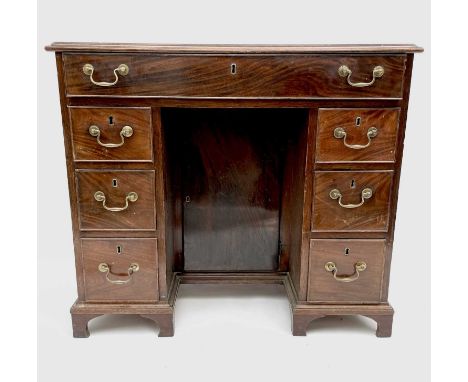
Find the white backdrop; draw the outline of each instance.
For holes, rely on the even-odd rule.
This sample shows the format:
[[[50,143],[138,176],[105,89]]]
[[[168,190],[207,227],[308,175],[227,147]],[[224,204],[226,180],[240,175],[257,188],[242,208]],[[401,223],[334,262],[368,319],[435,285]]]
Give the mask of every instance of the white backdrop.
[[[66,2],[42,0],[39,6],[38,66],[39,100],[39,203],[39,309],[38,313],[40,380],[73,382],[86,380],[127,381],[165,380],[167,376],[207,381],[230,381],[268,379],[272,381],[299,378],[357,381],[429,380],[430,308],[429,283],[430,253],[429,245],[430,185],[429,151],[430,141],[430,31],[429,4],[424,1],[395,0],[380,4],[374,0],[303,2],[291,0],[286,2],[264,1],[124,1],[118,0]],[[255,290],[232,286],[182,286],[176,308],[175,333],[174,338],[156,338],[157,330],[149,320],[127,317],[100,317],[90,322],[91,338],[73,340],[68,310],[76,297],[75,277],[70,216],[60,111],[54,55],[44,51],[42,47],[53,41],[192,43],[415,43],[427,50],[415,56],[398,210],[389,299],[396,311],[392,338],[378,340],[374,335],[374,323],[366,318],[323,319],[312,324],[306,337],[293,337],[290,333],[289,309],[285,294],[278,286],[258,286]]]

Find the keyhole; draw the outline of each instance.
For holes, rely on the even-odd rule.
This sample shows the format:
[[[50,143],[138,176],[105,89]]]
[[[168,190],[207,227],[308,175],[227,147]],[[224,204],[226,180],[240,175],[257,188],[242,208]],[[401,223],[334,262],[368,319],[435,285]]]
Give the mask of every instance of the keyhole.
[[[109,116],[109,125],[113,125],[114,124],[113,117],[114,116]]]
[[[113,179],[112,181],[112,185],[113,187],[117,187],[118,186],[117,179]]]
[[[353,180],[352,178],[351,185],[351,186],[349,187],[354,188],[356,187],[355,182],[354,178]]]
[[[234,75],[236,74],[237,68],[235,63],[234,63],[232,64],[231,65],[231,74]]]
[[[361,125],[361,117],[357,116],[359,117],[356,117],[356,122],[355,120],[356,127],[360,127]]]
[[[349,255],[350,249],[349,248],[345,248],[345,253],[344,251],[345,256],[348,256]]]
[[[117,245],[117,253],[119,256],[122,252],[122,246],[121,245]]]

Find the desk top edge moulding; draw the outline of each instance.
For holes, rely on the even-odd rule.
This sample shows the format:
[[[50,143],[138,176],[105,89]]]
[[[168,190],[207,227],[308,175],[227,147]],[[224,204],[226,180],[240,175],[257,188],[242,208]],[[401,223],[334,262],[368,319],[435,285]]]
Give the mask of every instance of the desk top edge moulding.
[[[174,336],[174,309],[180,283],[243,284],[282,284],[290,302],[293,335],[305,335],[311,321],[325,316],[362,315],[377,321],[377,337],[391,337],[393,309],[387,301],[402,157],[414,54],[424,50],[413,44],[353,45],[200,45],[77,43],[55,42],[44,49],[55,52],[60,98],[72,223],[78,297],[71,309],[73,337],[89,337],[88,322],[95,317],[108,314],[138,315],[153,320],[159,328],[159,336]]]

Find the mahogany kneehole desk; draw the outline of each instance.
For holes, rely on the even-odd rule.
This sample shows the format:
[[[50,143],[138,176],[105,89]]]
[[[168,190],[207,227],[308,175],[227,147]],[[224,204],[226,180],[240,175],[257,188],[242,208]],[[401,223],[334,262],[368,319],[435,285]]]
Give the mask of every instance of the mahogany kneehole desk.
[[[377,336],[390,337],[394,312],[387,299],[397,199],[414,52],[423,50],[413,45],[356,45],[258,46],[55,43],[45,48],[56,53],[74,239],[78,298],[71,309],[74,337],[88,337],[88,321],[103,314],[135,314],[154,320],[160,328],[159,336],[173,336],[174,308],[179,283],[283,283],[291,305],[293,335],[304,335],[311,320],[330,315],[364,315],[377,321]]]

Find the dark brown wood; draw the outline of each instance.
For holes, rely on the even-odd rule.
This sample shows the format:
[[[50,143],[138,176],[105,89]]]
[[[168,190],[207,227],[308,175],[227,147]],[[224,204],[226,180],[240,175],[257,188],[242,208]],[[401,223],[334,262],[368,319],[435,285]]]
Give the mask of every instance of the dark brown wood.
[[[287,275],[285,272],[228,272],[230,273],[222,272],[185,272],[177,275],[177,276],[182,284],[254,284],[284,284],[284,280]]]
[[[73,152],[75,161],[105,161],[109,162],[120,161],[134,161],[153,162],[152,135],[151,108],[116,108],[74,107],[70,107],[70,112],[73,148]],[[133,130],[132,136],[124,139],[124,144],[119,147],[105,147],[99,144],[96,137],[90,135],[89,128],[93,125],[97,126],[100,130],[100,141],[104,144],[119,144],[122,139],[120,135],[121,131],[124,126],[130,126]]]
[[[101,316],[101,314],[72,314],[72,319],[73,337],[76,338],[86,338],[90,335],[88,327],[88,322],[92,319]]]
[[[72,228],[73,232],[73,240],[75,264],[75,272],[76,276],[78,300],[84,300],[84,284],[82,268],[82,262],[79,230],[78,209],[76,201],[76,184],[75,180],[73,156],[69,113],[68,112],[68,99],[65,93],[65,89],[62,54],[56,52],[55,57],[58,79],[58,85],[60,100],[64,144],[66,165],[70,207]]]
[[[391,336],[393,310],[387,301],[391,257],[406,118],[414,52],[423,50],[413,45],[257,46],[57,43],[47,48],[56,52],[74,241],[78,299],[71,311],[75,337],[89,336],[87,321],[106,314],[136,314],[157,322],[161,336],[173,336],[174,306],[179,283],[284,284],[292,308],[293,335],[305,335],[311,320],[330,315],[363,315],[377,321],[377,336]],[[135,132],[120,149],[103,149],[88,133],[90,123],[102,126],[102,142],[115,142],[123,125],[131,125]],[[83,72],[83,63],[92,63],[96,81],[114,81],[113,70],[121,63],[129,64],[130,72],[111,87],[94,86]],[[101,262],[109,263],[116,278],[125,279],[130,258],[141,266],[127,285],[112,285],[97,268]],[[374,66],[383,65],[386,73],[369,87],[353,88],[337,71],[340,64],[351,67],[353,81],[370,81]],[[365,144],[367,127],[375,125],[380,131],[366,150],[345,149],[342,139],[333,138],[333,130],[338,126],[346,128],[348,144]],[[124,212],[108,212],[93,197],[96,187],[105,192],[107,206],[122,206],[127,192],[136,191],[140,199]],[[328,260],[336,263],[339,275],[352,275],[357,257],[368,264],[357,280],[347,283],[338,282],[323,266]],[[362,188],[368,186],[375,194],[359,208],[344,209],[328,196],[332,187],[340,189],[343,203],[359,203]],[[117,241],[133,249],[130,257],[114,254]],[[204,212],[191,215],[190,207],[201,207]],[[356,116],[361,116],[361,127],[355,128]],[[118,188],[112,187],[112,179],[118,179]],[[184,201],[188,193],[191,206]],[[232,212],[223,214],[221,206]],[[349,247],[349,255],[341,253]],[[108,124],[111,115],[114,126]]]
[[[394,190],[390,203],[391,207],[391,215],[389,221],[389,228],[387,246],[387,255],[383,278],[384,280],[383,297],[386,301],[388,297],[388,293],[390,273],[395,226],[398,197],[398,192],[401,172],[403,153],[404,141],[409,98],[410,95],[411,79],[414,55],[408,55],[407,67],[404,82],[404,98],[401,105],[400,119],[399,124],[400,125],[398,138],[395,171],[393,179],[392,189]]]
[[[388,227],[391,188],[393,171],[351,172],[337,171],[323,172],[315,172],[315,181],[312,217],[312,231],[387,231]],[[330,198],[330,190],[337,189],[342,193],[342,204],[347,205],[360,203],[362,190],[369,187],[372,191],[372,197],[364,201],[362,206],[355,208],[343,208],[336,199]]]
[[[165,226],[170,227],[167,231],[168,238],[168,242],[171,248],[166,255],[171,262],[167,267],[167,271],[173,276],[173,272],[183,272],[184,268],[183,241],[183,217],[182,182],[182,160],[183,156],[180,151],[180,137],[178,133],[179,129],[171,123],[174,122],[172,109],[166,108],[159,113],[158,123],[161,127],[161,133],[164,137],[161,143],[164,153],[163,161],[164,169],[165,200],[166,212],[166,217]]]
[[[91,319],[104,315],[113,314],[138,315],[150,319],[156,323],[160,327],[159,337],[166,337],[173,336],[174,330],[174,311],[173,306],[175,297],[177,293],[177,285],[171,291],[171,295],[168,302],[164,302],[155,304],[139,303],[109,303],[101,304],[82,302],[75,302],[71,309],[74,337],[81,338],[85,338],[89,336],[88,323]]]
[[[155,206],[154,171],[78,171],[76,175],[77,189],[77,202],[79,206],[80,230],[152,230],[156,228]],[[94,195],[98,191],[102,191],[106,196],[105,204],[111,208],[124,208],[126,196],[131,192],[136,192],[138,196],[137,201],[128,203],[128,208],[122,211],[115,212],[106,210],[103,206],[103,202],[95,200]]]
[[[114,302],[121,301],[145,302],[158,300],[158,273],[157,240],[152,238],[142,239],[117,238],[119,239],[82,239],[81,244],[83,260],[83,270],[85,282],[85,299],[90,302],[110,301]],[[131,281],[122,285],[114,284],[106,279],[106,274],[99,271],[98,266],[103,263],[107,264],[110,269],[108,278],[112,281]],[[138,264],[139,270],[130,275],[127,273],[131,264]]]
[[[164,314],[141,314],[140,316],[151,320],[155,322],[159,327],[159,332],[158,337],[172,337],[174,334],[174,317],[172,313]]]
[[[307,315],[299,315],[293,316],[291,321],[292,325],[292,332],[293,336],[306,336],[307,332],[306,331],[309,326],[311,322],[317,319],[325,317],[325,315],[314,315],[311,314]]]
[[[109,97],[124,96],[216,98],[220,97],[235,98],[255,97],[260,98],[380,98],[401,99],[406,55],[385,56],[243,56],[176,56],[105,54],[64,54],[67,96],[104,96]],[[348,85],[346,78],[338,76],[338,68],[342,65],[347,65],[353,72],[352,79],[356,82],[371,82],[375,66],[384,66],[385,74],[370,87],[355,87]],[[90,64],[94,66],[93,80],[111,82],[115,80],[114,70],[122,64],[126,64],[129,68],[128,75],[120,76],[116,85],[107,87],[96,86],[83,71],[84,64]]]
[[[391,337],[392,332],[393,318],[393,312],[392,314],[382,315],[368,315],[370,314],[364,315],[367,317],[372,319],[377,322],[376,336],[379,337],[383,338],[387,337]]]
[[[315,110],[317,108],[347,108],[351,107],[360,108],[391,108],[400,106],[402,100],[394,99],[345,99],[347,100],[324,98],[319,100],[315,99],[293,99],[273,98],[269,99],[257,98],[195,98],[173,97],[168,98],[120,97],[110,97],[80,96],[78,97],[68,97],[67,102],[73,106],[95,106],[100,107],[104,102],[107,106],[118,107],[147,107],[162,108],[163,115],[165,108],[210,108],[214,109],[237,108],[299,108]]]
[[[182,120],[176,121],[179,126],[178,135],[186,142],[182,150],[184,158],[183,169],[184,233],[184,270],[189,271],[274,271],[278,269],[279,235],[280,181],[282,162],[281,145],[286,127],[294,126],[295,119],[291,110],[186,110]]]
[[[316,162],[320,163],[347,162],[395,162],[397,130],[398,126],[399,109],[341,109],[319,109],[318,116],[318,130],[317,139]],[[334,135],[335,128],[343,128],[346,133],[346,144],[351,145],[358,145],[365,146],[369,143],[368,130],[374,126],[378,131],[377,136],[370,139],[370,146],[363,148],[351,148],[346,146],[343,138],[338,139]]]
[[[168,202],[171,196],[167,184],[169,180],[166,160],[166,149],[164,143],[164,137],[161,122],[161,110],[155,107],[152,111],[152,118],[154,125],[154,131],[155,169],[155,186],[156,192],[155,197],[156,209],[158,212],[156,218],[158,245],[159,281],[160,298],[166,301],[169,297],[169,291],[172,286],[171,283],[174,277],[173,273],[174,249],[171,229],[166,229],[166,227],[171,227],[171,216]]]
[[[310,240],[309,272],[308,301],[319,303],[352,303],[356,304],[381,302],[382,282],[385,254],[385,240],[351,240],[347,239],[335,240],[322,240]],[[355,275],[355,264],[359,262],[365,262],[367,266],[365,270],[359,273],[359,278],[349,282],[343,282],[335,279],[332,273],[326,270],[324,265],[330,261],[336,264],[338,277]]]
[[[288,129],[287,144],[285,148],[285,159],[281,191],[282,197],[281,201],[280,220],[280,258],[279,271],[290,271],[291,277],[295,285],[298,290],[302,289],[301,284],[305,282],[304,272],[301,273],[303,259],[300,255],[302,242],[302,228],[304,221],[303,210],[305,201],[304,198],[304,182],[308,174],[306,168],[308,144],[308,136],[310,132],[310,126],[311,114],[309,110],[304,110],[303,120],[296,123],[297,127],[294,129]],[[292,122],[287,124],[292,127]]]
[[[390,337],[392,333],[393,314],[393,309],[388,305],[353,305],[347,306],[339,305],[335,306],[331,305],[327,306],[320,306],[316,305],[311,307],[298,309],[293,312],[292,325],[292,331],[294,336],[305,336],[307,333],[307,329],[312,321],[327,316],[361,315],[372,319],[377,322],[376,335],[378,337]]]
[[[162,44],[140,43],[111,43],[67,42],[55,42],[50,45],[45,47],[45,50],[63,52],[61,51],[94,52],[134,52],[143,53],[147,52],[162,53],[193,53],[216,54],[222,53],[229,54],[258,54],[321,53],[390,53],[394,54],[401,53],[408,53],[423,52],[423,48],[417,46],[413,44],[290,44],[286,45],[272,44],[197,44]]]

